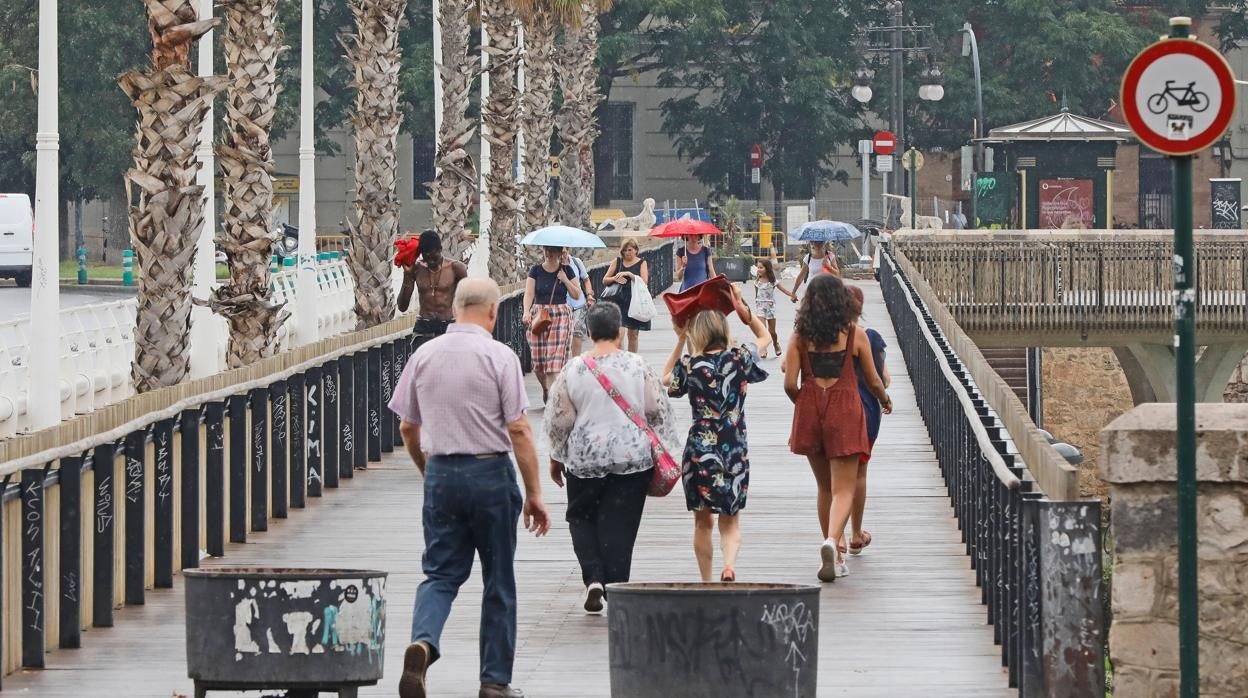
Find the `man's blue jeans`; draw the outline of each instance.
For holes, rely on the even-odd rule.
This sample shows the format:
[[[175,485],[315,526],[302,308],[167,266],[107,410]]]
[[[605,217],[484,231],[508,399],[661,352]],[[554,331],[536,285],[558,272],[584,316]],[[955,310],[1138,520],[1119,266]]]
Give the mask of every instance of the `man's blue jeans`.
[[[436,456],[429,458],[425,474],[423,516],[425,547],[422,564],[426,579],[418,589],[413,612],[412,642],[428,642],[434,659],[440,656],[439,639],[460,587],[470,577],[475,553],[480,555],[484,585],[480,627],[480,680],[484,683],[510,684],[516,643],[516,591],[514,567],[518,520],[524,505],[510,457],[483,459],[471,456]]]

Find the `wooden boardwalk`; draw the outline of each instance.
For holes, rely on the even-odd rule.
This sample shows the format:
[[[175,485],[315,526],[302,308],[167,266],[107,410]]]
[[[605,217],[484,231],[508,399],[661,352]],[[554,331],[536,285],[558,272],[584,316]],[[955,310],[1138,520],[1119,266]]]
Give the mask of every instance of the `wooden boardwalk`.
[[[876,540],[866,554],[851,560],[851,576],[823,588],[820,624],[819,696],[1011,696],[959,536],[900,352],[892,350],[888,358],[896,413],[886,418],[870,473],[866,526]],[[205,566],[285,566],[370,568],[388,570],[388,639],[383,682],[361,695],[394,696],[410,625],[410,609],[420,577],[420,477],[405,456],[397,452],[288,519],[271,521],[269,531],[228,547],[224,558],[204,560]],[[580,578],[563,514],[565,495],[546,480],[543,491],[556,523],[549,537],[537,540],[522,532],[517,564],[520,597],[519,642],[514,682],[533,698],[593,698],[609,696],[606,619],[580,612]],[[783,392],[778,360],[766,361],[773,378],[753,388],[746,406],[753,468],[751,495],[742,520],[744,543],[737,569],[741,581],[814,582],[821,538],[815,513],[814,481],[804,460],[790,455],[786,445],[791,410]],[[118,610],[115,627],[84,632],[82,649],[50,652],[45,671],[21,671],[4,679],[2,695],[28,695],[49,698],[95,696],[170,696],[193,693],[186,675],[182,583],[172,590],[149,591],[146,605]],[[667,498],[648,502],[634,562],[633,580],[697,580],[691,544],[692,521],[678,492]],[[476,697],[480,578],[475,573],[461,593],[443,639],[444,659],[430,671],[431,696]],[[868,299],[867,320],[895,347],[892,326],[875,283],[863,283]],[[655,331],[642,336],[642,349],[653,366],[661,365],[672,337],[666,318],[658,318]],[[793,305],[780,301],[782,336],[792,327]],[[682,402],[676,411],[687,421],[688,406]],[[530,379],[530,396],[538,395],[537,384]]]

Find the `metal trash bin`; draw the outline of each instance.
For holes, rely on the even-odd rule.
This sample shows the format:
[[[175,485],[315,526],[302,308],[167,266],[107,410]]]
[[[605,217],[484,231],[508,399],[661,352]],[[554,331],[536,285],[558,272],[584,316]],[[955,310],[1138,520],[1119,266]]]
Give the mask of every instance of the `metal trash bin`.
[[[383,676],[386,572],[342,569],[214,568],[185,570],[186,641],[188,674],[195,682],[196,698],[204,696],[208,690],[288,689],[292,695],[315,695],[317,691],[338,692],[340,697],[354,698],[359,686],[376,684]]]
[[[611,694],[615,698],[816,698],[818,654],[819,586],[761,583],[628,583],[610,585],[607,589]]]

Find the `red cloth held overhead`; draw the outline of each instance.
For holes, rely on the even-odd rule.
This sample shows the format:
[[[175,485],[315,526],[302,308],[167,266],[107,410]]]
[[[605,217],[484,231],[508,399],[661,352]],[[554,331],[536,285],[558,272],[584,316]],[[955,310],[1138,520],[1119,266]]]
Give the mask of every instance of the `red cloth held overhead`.
[[[722,273],[682,292],[664,294],[663,298],[670,312],[675,326],[683,326],[699,312],[706,310],[715,310],[725,315],[736,312],[743,323],[747,318],[742,316],[735,303],[731,283]]]
[[[419,253],[419,238],[397,239],[395,243],[396,252],[394,260],[395,266],[402,267],[406,267],[415,264]]]

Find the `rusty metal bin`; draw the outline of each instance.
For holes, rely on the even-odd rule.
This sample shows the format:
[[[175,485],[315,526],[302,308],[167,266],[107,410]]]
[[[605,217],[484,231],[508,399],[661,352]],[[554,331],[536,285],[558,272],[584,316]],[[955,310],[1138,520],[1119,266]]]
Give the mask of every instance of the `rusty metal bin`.
[[[383,677],[386,572],[342,569],[214,568],[185,570],[186,639],[188,676],[194,680],[197,698],[210,690],[286,689],[314,696],[316,691],[337,691],[340,696],[354,696],[359,686],[375,684]]]
[[[607,586],[611,694],[613,698],[816,698],[818,652],[819,586],[759,583],[626,583]]]

